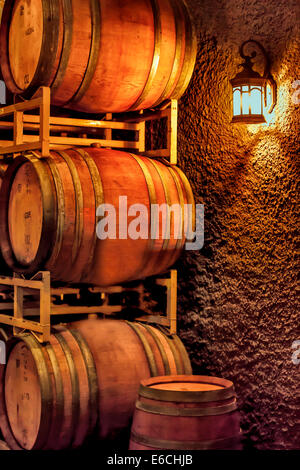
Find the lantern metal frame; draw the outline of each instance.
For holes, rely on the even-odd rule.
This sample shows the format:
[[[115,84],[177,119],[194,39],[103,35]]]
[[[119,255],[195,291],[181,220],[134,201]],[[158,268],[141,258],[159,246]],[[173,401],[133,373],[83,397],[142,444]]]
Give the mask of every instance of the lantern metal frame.
[[[247,40],[240,46],[240,54],[244,61],[240,66],[244,69],[236,75],[230,82],[232,86],[233,98],[234,100],[234,93],[240,90],[241,96],[241,114],[233,114],[231,123],[241,123],[252,124],[267,123],[262,110],[267,107],[267,87],[270,87],[272,94],[272,103],[267,113],[272,113],[277,101],[277,86],[270,72],[270,60],[263,46],[257,40]],[[257,90],[261,93],[261,113],[257,114],[251,114],[251,99],[249,105],[249,113],[247,114],[243,113],[243,95],[247,93],[250,97],[251,92]],[[251,43],[255,45],[260,51],[264,57],[265,67],[263,76],[254,70],[252,61],[257,55],[256,51],[253,51],[250,56],[245,54],[245,46]]]

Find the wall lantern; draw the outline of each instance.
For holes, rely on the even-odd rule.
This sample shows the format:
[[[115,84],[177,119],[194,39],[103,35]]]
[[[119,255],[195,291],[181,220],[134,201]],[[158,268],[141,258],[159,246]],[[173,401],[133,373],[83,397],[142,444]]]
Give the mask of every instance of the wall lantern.
[[[254,40],[248,40],[243,43],[240,48],[240,55],[246,61],[240,65],[244,69],[239,73],[230,81],[232,86],[233,94],[233,114],[232,123],[240,123],[253,124],[266,123],[264,112],[272,113],[276,103],[276,97],[277,93],[276,84],[270,72],[270,63],[266,51],[260,43]],[[254,44],[263,54],[265,63],[265,68],[263,76],[253,70],[253,65],[252,60],[258,54],[254,50],[250,56],[245,55],[245,46],[250,43]]]

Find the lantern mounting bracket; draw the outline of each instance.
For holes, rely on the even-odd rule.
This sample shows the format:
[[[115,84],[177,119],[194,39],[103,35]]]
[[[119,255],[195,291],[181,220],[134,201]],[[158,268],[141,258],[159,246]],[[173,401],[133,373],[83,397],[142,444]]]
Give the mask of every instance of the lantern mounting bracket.
[[[257,52],[255,50],[249,55],[245,55],[245,48],[248,44],[252,44],[259,49],[263,56],[264,60],[264,73],[262,77],[266,80],[265,85],[265,93],[264,97],[265,101],[265,107],[267,104],[267,98],[266,89],[268,82],[272,90],[272,105],[269,110],[269,114],[273,113],[274,108],[277,103],[277,88],[276,83],[271,74],[270,69],[270,60],[268,55],[265,49],[260,42],[252,39],[247,40],[243,42],[243,43],[240,47],[240,55],[245,61],[244,63],[240,64],[248,74],[254,73],[257,77],[257,72],[253,71],[253,64],[252,60],[257,56]]]

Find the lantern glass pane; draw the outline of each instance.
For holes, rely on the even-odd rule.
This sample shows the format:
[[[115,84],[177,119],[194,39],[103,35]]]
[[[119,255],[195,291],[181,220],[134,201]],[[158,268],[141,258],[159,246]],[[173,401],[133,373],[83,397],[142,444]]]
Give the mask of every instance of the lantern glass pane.
[[[269,83],[267,85],[267,91],[266,89],[267,97],[267,106],[266,106],[268,110],[271,106],[273,101],[272,90],[272,89]]]
[[[252,87],[251,92],[251,114],[262,114],[262,88]]]
[[[242,114],[241,113],[241,92],[239,88],[235,88],[233,91],[233,114],[234,116]]]
[[[245,92],[243,92],[242,103],[242,113],[243,115],[247,115],[250,114],[251,96],[250,92],[249,91],[249,86],[243,86],[243,89],[245,89]]]

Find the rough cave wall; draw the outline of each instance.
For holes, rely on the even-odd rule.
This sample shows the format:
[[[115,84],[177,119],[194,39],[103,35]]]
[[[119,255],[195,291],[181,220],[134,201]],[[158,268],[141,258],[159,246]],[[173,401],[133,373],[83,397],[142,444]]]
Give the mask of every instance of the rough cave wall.
[[[263,449],[300,449],[299,367],[292,362],[292,342],[300,338],[299,317],[296,295],[297,285],[296,236],[299,223],[298,179],[299,175],[299,129],[300,106],[293,103],[292,96],[300,98],[292,87],[293,81],[300,80],[299,59],[299,31],[300,3],[296,0],[187,0],[196,23],[198,43],[198,53],[196,67],[190,86],[180,102],[179,129],[179,163],[191,181],[197,203],[205,203],[205,245],[201,251],[186,252],[179,264],[179,320],[180,334],[190,353],[195,372],[221,376],[233,380],[238,394],[243,427],[248,446]],[[278,85],[278,104],[268,125],[240,126],[231,124],[231,93],[229,81],[238,71],[241,59],[237,51],[242,42],[250,38],[261,41],[272,59],[272,73]]]

